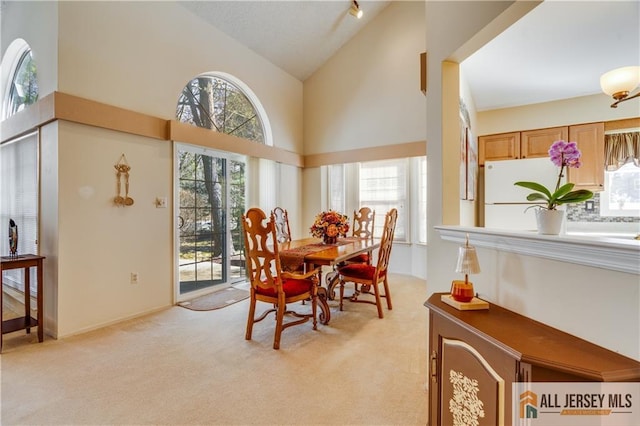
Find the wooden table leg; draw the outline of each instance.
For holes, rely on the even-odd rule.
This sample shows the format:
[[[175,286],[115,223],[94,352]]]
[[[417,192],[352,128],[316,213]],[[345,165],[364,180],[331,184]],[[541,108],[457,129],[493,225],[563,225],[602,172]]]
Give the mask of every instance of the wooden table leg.
[[[2,352],[3,334],[2,330],[3,322],[3,283],[3,271],[1,265],[0,268],[0,353]]]
[[[43,314],[43,301],[44,297],[43,290],[43,261],[41,258],[38,263],[37,272],[37,313],[38,335],[38,341],[43,343],[43,336],[44,338],[43,329],[44,329],[43,324],[44,319]]]
[[[326,281],[329,300],[335,300],[335,287],[338,285],[339,281],[339,273],[334,269],[326,275]]]
[[[321,324],[327,325],[331,319],[330,308],[327,301],[327,291],[323,286],[319,286],[317,290],[319,304],[321,311],[319,317]]]
[[[25,313],[25,317],[26,333],[30,334],[31,313],[30,298],[30,267],[24,267],[24,297]]]

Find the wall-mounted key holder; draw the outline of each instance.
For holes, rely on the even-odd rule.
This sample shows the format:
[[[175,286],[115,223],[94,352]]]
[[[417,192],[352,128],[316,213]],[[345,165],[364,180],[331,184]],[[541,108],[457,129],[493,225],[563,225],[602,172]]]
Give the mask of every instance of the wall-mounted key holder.
[[[129,172],[131,169],[124,154],[122,154],[118,162],[114,167],[117,171],[116,175],[117,179],[117,195],[114,199],[114,203],[118,206],[130,206],[134,204],[134,200],[129,196]],[[122,181],[124,175],[125,187],[125,192],[124,197],[121,195]]]

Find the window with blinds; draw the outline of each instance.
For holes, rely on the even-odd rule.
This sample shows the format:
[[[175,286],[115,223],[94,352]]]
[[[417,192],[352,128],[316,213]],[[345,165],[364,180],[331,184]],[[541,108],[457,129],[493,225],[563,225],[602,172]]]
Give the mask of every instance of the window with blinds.
[[[8,236],[9,220],[13,219],[18,227],[18,255],[27,253],[38,254],[37,242],[38,238],[38,143],[38,136],[36,132],[2,144],[0,149],[0,251],[3,256],[9,255],[9,241]],[[4,284],[23,290],[23,269],[5,271],[3,279]],[[32,294],[35,294],[37,287],[36,279],[31,279]]]
[[[604,188],[600,195],[600,215],[604,217],[640,217],[640,132],[636,130],[628,130],[605,135],[605,167]]]
[[[394,241],[426,243],[426,195],[427,185],[426,156],[418,157],[334,165],[328,166],[329,208],[346,214],[351,218],[353,211],[365,206],[372,208],[376,213],[374,234],[379,237],[382,232],[385,214],[392,208],[399,210]]]
[[[407,241],[407,208],[408,203],[407,182],[408,159],[394,159],[388,160],[360,163],[359,172],[359,197],[360,205],[372,208],[376,213],[374,236],[382,235],[382,230],[384,226],[384,214],[394,207],[399,211],[394,240],[399,241]]]

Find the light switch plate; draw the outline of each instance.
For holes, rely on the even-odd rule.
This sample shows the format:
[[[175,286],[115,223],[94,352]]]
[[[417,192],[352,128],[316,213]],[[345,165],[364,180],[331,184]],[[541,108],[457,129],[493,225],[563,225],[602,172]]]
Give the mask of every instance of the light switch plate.
[[[166,208],[167,206],[167,197],[156,197],[156,203],[155,203],[157,208]]]

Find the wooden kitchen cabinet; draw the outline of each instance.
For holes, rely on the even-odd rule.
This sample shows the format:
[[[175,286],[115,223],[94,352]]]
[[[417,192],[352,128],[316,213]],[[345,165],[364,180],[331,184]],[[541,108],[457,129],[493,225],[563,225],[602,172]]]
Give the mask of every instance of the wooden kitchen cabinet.
[[[460,311],[441,301],[442,293],[434,293],[424,304],[429,310],[429,407],[430,425],[454,425],[452,411],[461,397],[466,400],[481,401],[484,416],[476,419],[479,425],[512,425],[512,383],[517,382],[577,382],[582,381],[619,382],[640,380],[640,362],[606,349],[493,304],[487,310],[471,311]]]
[[[581,159],[582,164],[580,168],[569,168],[568,175],[568,181],[575,184],[574,189],[586,189],[594,191],[602,191],[604,188],[604,122],[586,124],[569,126],[569,140],[576,142],[582,154]]]
[[[549,149],[553,142],[560,140],[567,140],[569,132],[567,126],[498,134],[479,137],[479,165],[483,166],[485,161],[547,157]]]
[[[526,131],[521,132],[521,154],[520,158],[530,158],[549,157],[548,150],[554,142],[560,140],[568,141],[569,131],[569,127],[564,126],[558,127]]]
[[[484,136],[479,137],[479,145],[478,158],[480,166],[484,166],[485,161],[516,159],[520,157],[520,132],[514,132],[510,133],[506,133]]]

